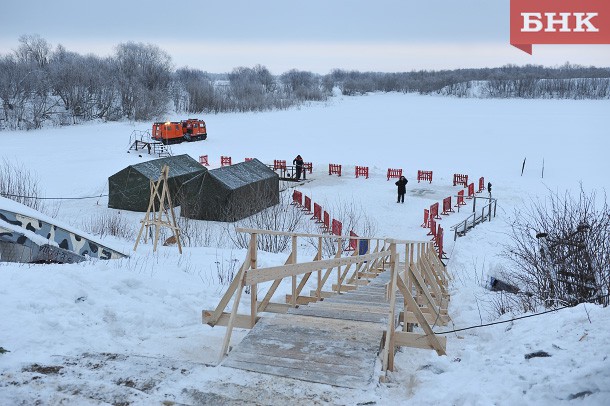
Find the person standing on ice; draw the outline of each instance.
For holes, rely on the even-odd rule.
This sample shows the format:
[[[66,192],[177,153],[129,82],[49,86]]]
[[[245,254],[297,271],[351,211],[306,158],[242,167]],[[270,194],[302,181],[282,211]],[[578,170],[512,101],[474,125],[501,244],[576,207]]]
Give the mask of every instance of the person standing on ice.
[[[303,160],[301,156],[302,155],[297,155],[297,156],[293,161],[293,165],[295,165],[296,172],[295,175],[296,180],[300,180],[301,175],[303,167]]]
[[[397,185],[398,189],[398,194],[397,203],[404,203],[404,197],[406,193],[406,186],[408,182],[408,181],[404,176],[400,176],[399,180],[394,183]]]

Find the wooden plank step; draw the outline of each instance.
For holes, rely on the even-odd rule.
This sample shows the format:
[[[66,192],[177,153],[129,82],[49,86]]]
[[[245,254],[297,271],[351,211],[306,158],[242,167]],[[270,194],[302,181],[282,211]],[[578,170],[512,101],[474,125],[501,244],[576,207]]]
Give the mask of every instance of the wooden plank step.
[[[296,309],[291,309],[288,314],[294,314],[342,320],[348,320],[372,323],[379,323],[383,324],[387,323],[387,320],[389,312],[381,314],[377,313],[362,312],[356,311],[339,310],[319,308],[303,307]]]
[[[371,323],[363,323],[351,321],[323,319],[298,315],[276,315],[276,317],[263,317],[250,333],[229,353],[222,366],[343,387],[365,389],[372,382],[381,335],[385,326]]]
[[[324,304],[322,303],[307,307],[316,308],[331,309],[340,310],[344,310],[359,311],[371,313],[389,313],[389,304],[384,306],[366,303],[357,303],[359,304],[351,303],[329,302]],[[402,306],[397,304],[396,307],[397,311],[402,311]]]
[[[235,353],[241,352],[254,353],[269,356],[277,356],[281,354],[285,357],[298,360],[305,360],[315,362],[320,362],[329,364],[346,365],[361,367],[363,366],[362,359],[350,357],[351,353],[340,346],[334,345],[321,345],[316,341],[294,341],[292,340],[288,343],[280,337],[271,340],[268,335],[263,336],[257,335],[258,341],[254,342],[254,340],[243,341],[234,349]]]
[[[355,389],[363,389],[371,383],[372,377],[364,379],[334,374],[326,374],[317,370],[308,370],[300,368],[296,368],[279,365],[269,365],[251,362],[245,362],[237,360],[228,359],[222,366],[226,366],[253,372],[261,373],[316,383],[320,383],[334,386]],[[371,370],[374,368],[371,365]]]

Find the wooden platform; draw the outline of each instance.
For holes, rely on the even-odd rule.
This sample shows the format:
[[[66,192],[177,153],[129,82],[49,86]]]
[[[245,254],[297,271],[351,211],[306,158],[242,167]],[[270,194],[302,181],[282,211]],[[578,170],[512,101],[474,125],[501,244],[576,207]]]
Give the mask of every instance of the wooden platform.
[[[389,272],[383,272],[367,286],[307,305],[289,309],[287,314],[265,315],[236,347],[232,349],[221,365],[251,371],[350,388],[364,388],[372,382],[383,333],[388,324],[389,304],[385,298],[385,284],[389,279]],[[403,300],[397,300],[401,305]]]

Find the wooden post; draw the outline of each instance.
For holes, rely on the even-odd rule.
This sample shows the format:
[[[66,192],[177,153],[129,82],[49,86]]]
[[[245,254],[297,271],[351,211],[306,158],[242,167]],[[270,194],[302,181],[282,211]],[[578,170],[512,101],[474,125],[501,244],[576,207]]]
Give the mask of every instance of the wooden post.
[[[393,370],[394,356],[394,338],[393,340],[394,333],[395,303],[396,295],[397,273],[397,263],[399,259],[399,256],[396,251],[396,243],[390,243],[390,262],[391,278],[389,288],[390,288],[389,297],[390,301],[389,318],[385,338],[383,357],[383,371]]]
[[[296,307],[297,301],[297,276],[293,274],[292,279],[292,298],[291,303],[292,307]],[[297,236],[293,234],[292,239],[292,263],[295,264],[297,263]]]
[[[156,251],[160,233],[160,228],[163,226],[170,228],[172,230],[172,234],[176,241],[180,254],[182,253],[182,248],[179,230],[177,226],[172,202],[168,187],[168,179],[169,167],[165,164],[161,171],[160,177],[155,184],[151,179],[151,193],[147,210],[144,218],[141,222],[140,230],[134,247],[134,251],[136,250],[144,229],[146,230],[144,241],[147,242],[147,238],[150,227],[155,226],[153,252]],[[157,198],[159,201],[159,211],[155,210],[155,202]],[[159,194],[159,188],[162,183],[162,190]]]
[[[321,284],[322,280],[322,271],[321,269],[317,271],[317,285],[316,296],[320,301],[321,297],[321,292],[322,288]],[[320,260],[322,257],[322,246],[323,242],[322,237],[318,237],[318,249],[316,257],[316,261]]]
[[[254,271],[257,267],[257,233],[251,233],[249,249],[251,253],[250,256],[250,269]],[[250,325],[252,329],[256,323],[257,315],[257,284],[253,284],[250,291],[251,297],[251,316]]]
[[[229,345],[236,313],[239,306],[242,291],[244,290],[244,285],[245,275],[240,272],[239,277],[240,278],[239,285],[235,294],[235,297],[229,320],[227,325],[224,339],[222,349],[218,363],[222,362],[222,360],[227,353],[228,355],[228,349]]]

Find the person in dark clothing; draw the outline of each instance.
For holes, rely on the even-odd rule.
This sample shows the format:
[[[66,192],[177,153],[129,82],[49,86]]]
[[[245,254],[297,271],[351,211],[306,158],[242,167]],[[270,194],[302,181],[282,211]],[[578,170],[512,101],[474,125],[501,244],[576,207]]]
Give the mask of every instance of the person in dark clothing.
[[[395,183],[398,187],[398,196],[397,203],[404,203],[404,197],[406,193],[406,186],[408,182],[408,181],[404,176],[400,176],[399,180]]]
[[[302,174],[303,164],[303,158],[300,156],[302,155],[297,155],[297,156],[293,161],[293,165],[295,165],[295,170],[296,168],[295,175],[296,180],[300,180],[301,174]]]

